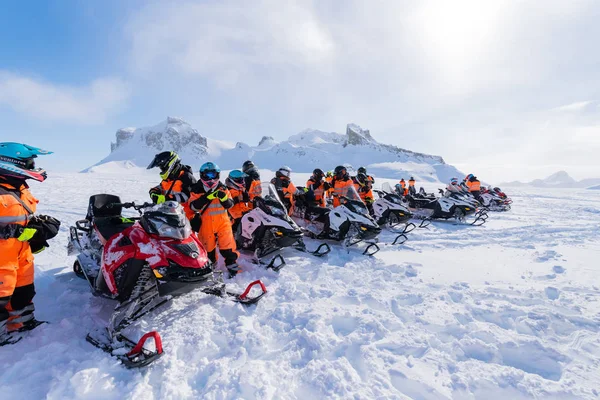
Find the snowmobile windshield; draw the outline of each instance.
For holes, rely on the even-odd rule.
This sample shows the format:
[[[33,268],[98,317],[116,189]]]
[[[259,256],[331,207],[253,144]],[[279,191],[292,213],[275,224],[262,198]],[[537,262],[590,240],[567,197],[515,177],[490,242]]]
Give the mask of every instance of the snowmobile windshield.
[[[382,191],[386,193],[394,193],[394,189],[393,191],[389,182],[383,182],[381,188],[382,186]]]
[[[283,217],[287,216],[286,209],[281,200],[273,184],[264,181],[261,185],[261,196],[262,201],[259,202],[259,206],[267,213],[274,216],[279,217]]]
[[[179,203],[172,201],[168,201],[147,209],[142,216],[141,224],[148,233],[157,235],[164,238],[181,239],[185,239],[189,237],[192,231],[189,221],[186,216],[183,209]]]
[[[341,204],[346,205],[350,209],[355,212],[361,214],[368,214],[368,211],[365,204],[364,204],[354,186],[349,186],[346,194],[344,199],[341,199]]]

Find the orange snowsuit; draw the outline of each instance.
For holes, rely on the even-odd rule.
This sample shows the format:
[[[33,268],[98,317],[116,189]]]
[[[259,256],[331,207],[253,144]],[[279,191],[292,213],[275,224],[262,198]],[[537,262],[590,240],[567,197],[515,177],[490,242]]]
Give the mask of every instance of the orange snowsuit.
[[[233,206],[233,202],[229,191],[226,186],[219,182],[216,188],[209,192],[206,191],[201,181],[191,187],[189,203],[191,210],[200,214],[201,223],[198,237],[208,253],[209,258],[213,263],[217,261],[216,248],[218,243],[219,251],[224,258],[227,266],[235,264],[239,255],[236,249],[236,243],[233,235],[231,222],[229,218],[227,210]],[[224,193],[226,196],[221,199],[218,196],[219,192]]]
[[[317,183],[314,179],[310,178],[305,185],[308,190],[312,190],[314,194],[315,205],[322,207],[326,207],[326,203],[325,182],[321,181]]]
[[[249,201],[250,199],[249,205],[250,209],[253,208],[252,201],[253,201],[255,197],[260,197],[262,194],[262,188],[260,180],[253,180],[247,190],[249,197]]]
[[[228,211],[231,216],[234,220],[238,220],[247,212],[252,209],[251,203],[244,201],[244,194],[249,197],[245,190],[239,189],[229,188],[230,193],[234,204]]]
[[[34,259],[29,243],[25,241],[20,241],[15,237],[7,237],[0,234],[0,329],[4,329],[5,324],[9,332],[21,328],[25,322],[33,320],[34,307],[32,300],[35,294],[34,285]],[[11,194],[0,191],[0,231],[8,232],[12,224],[26,226],[32,214]],[[18,196],[21,200],[31,211],[35,212],[38,201],[29,191],[25,184],[18,188],[6,183],[0,183],[0,187]]]
[[[347,196],[349,188],[353,186],[353,182],[350,178],[342,180],[333,179],[332,181],[333,195],[334,193],[333,202],[333,207],[337,207],[342,204],[339,197],[342,196]]]
[[[481,185],[479,180],[475,180],[473,181],[467,181],[466,183],[469,189],[469,192],[479,192],[481,189]]]
[[[191,220],[194,216],[194,211],[190,209],[188,201],[190,197],[190,187],[197,182],[195,178],[194,178],[190,167],[184,166],[176,179],[172,180],[164,180],[155,188],[160,190],[162,195],[168,195],[167,200],[174,200],[181,204],[188,219]]]
[[[409,185],[410,187],[414,187],[415,185],[415,181],[416,180],[413,179],[409,180]]]
[[[372,190],[368,185],[362,185],[359,183],[357,181],[354,185],[362,201],[366,204],[370,204],[374,202],[374,198]]]

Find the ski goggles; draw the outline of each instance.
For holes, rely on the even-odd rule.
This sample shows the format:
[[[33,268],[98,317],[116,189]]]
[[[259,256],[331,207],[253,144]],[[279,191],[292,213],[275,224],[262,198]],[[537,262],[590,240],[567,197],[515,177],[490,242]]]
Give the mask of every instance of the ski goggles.
[[[202,172],[202,178],[206,180],[213,180],[218,178],[218,172],[214,170],[208,170],[210,171],[206,171]]]

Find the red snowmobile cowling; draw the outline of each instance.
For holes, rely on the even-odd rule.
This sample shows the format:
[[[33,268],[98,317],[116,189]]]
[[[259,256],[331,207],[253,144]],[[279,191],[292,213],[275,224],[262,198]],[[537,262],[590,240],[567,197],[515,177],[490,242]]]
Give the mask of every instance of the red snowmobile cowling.
[[[101,270],[108,288],[114,295],[118,294],[114,273],[118,268],[131,259],[142,260],[146,262],[154,272],[160,276],[160,267],[170,268],[173,263],[185,269],[200,269],[211,268],[206,251],[195,234],[191,234],[186,240],[170,239],[147,233],[137,221],[136,223],[122,232],[112,237],[105,243]]]

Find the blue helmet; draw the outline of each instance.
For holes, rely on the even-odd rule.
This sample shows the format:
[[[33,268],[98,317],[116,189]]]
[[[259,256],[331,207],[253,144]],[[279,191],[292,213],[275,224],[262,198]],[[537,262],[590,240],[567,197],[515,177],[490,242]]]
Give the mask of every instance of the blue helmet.
[[[219,173],[221,172],[221,170],[218,165],[212,162],[205,162],[200,168],[200,173],[211,170],[213,170]]]
[[[221,169],[216,164],[211,162],[208,162],[203,164],[200,168],[200,178],[204,185],[208,188],[213,189],[219,182]]]
[[[48,151],[24,144],[11,142],[0,142],[0,175],[22,179],[33,179],[41,182],[45,180],[47,175],[43,169],[39,168],[35,168],[35,163],[34,159],[39,155],[47,155],[53,153]]]

